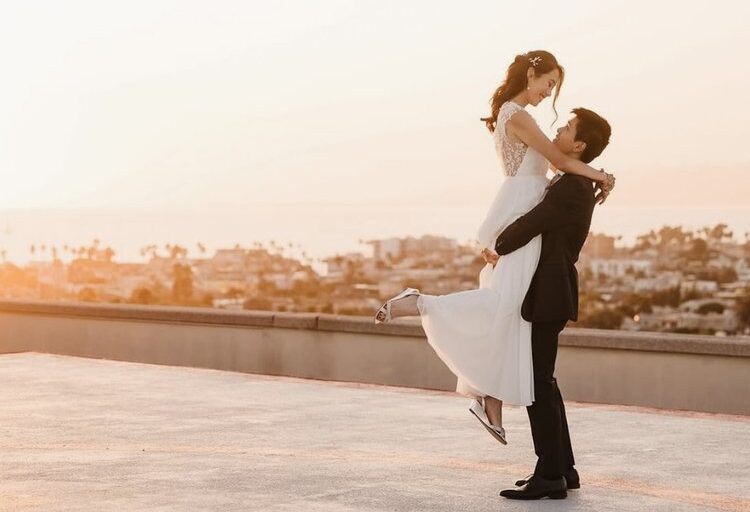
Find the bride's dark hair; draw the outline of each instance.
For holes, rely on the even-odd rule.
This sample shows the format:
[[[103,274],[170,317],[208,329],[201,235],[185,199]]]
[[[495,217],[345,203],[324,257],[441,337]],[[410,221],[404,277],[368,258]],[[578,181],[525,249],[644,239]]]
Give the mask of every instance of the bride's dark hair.
[[[528,86],[527,70],[533,67],[536,77],[558,68],[560,75],[560,80],[556,87],[553,102],[553,108],[556,122],[558,115],[555,105],[564,79],[564,70],[551,53],[541,50],[536,50],[523,54],[518,54],[508,68],[505,79],[493,94],[491,101],[491,117],[482,118],[490,131],[494,131],[498,113],[502,104],[521,93]],[[531,62],[538,57],[536,66]]]

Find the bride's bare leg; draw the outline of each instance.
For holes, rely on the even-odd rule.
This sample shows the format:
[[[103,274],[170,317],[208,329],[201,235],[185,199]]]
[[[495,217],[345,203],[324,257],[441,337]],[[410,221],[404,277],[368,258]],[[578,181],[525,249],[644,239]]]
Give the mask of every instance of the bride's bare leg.
[[[503,403],[502,401],[488,395],[485,398],[485,409],[487,416],[491,423],[495,426],[502,426],[502,411]]]
[[[394,318],[405,316],[419,316],[420,313],[417,307],[417,295],[411,295],[397,300],[391,303],[391,317]]]

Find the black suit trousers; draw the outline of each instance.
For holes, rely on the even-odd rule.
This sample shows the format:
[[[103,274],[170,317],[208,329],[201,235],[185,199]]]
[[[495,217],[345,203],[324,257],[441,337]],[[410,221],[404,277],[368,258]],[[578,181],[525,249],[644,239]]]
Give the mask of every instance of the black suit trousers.
[[[532,322],[532,348],[535,401],[527,408],[535,450],[538,459],[534,473],[548,479],[557,479],[575,465],[563,401],[554,374],[558,343],[558,337],[568,320],[553,322]]]

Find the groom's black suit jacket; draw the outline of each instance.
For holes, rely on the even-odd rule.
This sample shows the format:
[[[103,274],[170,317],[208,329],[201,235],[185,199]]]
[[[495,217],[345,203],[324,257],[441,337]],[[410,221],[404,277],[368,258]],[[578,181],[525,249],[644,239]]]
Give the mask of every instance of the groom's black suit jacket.
[[[595,202],[593,181],[578,175],[566,174],[547,190],[545,197],[537,206],[508,226],[499,236],[495,245],[496,252],[501,255],[510,253],[525,245],[537,235],[542,234],[542,245],[539,262],[522,305],[521,317],[530,322],[546,322],[578,320],[578,276],[575,264],[588,233]]]

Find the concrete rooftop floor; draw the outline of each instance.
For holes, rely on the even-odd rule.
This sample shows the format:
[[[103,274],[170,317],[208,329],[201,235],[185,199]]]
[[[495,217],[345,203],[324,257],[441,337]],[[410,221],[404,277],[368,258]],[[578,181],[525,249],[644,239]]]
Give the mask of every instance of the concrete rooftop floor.
[[[563,501],[509,502],[497,494],[530,471],[534,461],[526,414],[521,408],[507,408],[505,422],[510,444],[504,447],[491,438],[466,409],[469,400],[451,393],[319,381],[28,353],[0,355],[0,511],[238,510],[269,511],[495,511],[499,510],[674,511],[750,511],[750,418],[570,403],[568,415],[583,486]]]

